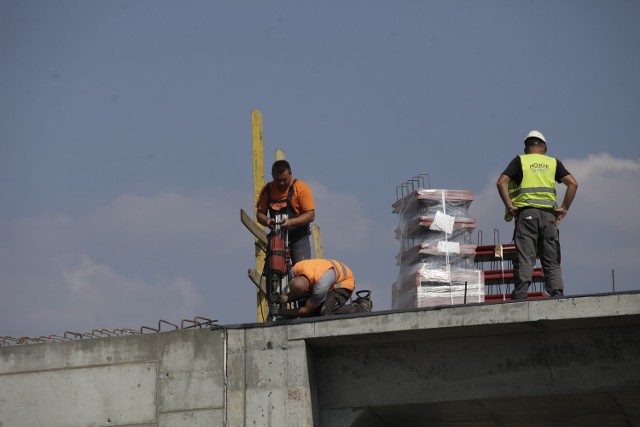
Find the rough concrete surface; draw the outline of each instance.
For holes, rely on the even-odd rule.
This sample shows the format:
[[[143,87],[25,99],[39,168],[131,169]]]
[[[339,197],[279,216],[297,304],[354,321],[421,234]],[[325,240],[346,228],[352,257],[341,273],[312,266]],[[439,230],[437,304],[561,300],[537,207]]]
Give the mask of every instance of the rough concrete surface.
[[[549,300],[480,304],[338,316],[263,324],[232,325],[136,335],[0,347],[0,427],[63,426],[195,427],[208,426],[328,426],[332,427],[435,426],[627,426],[640,425],[640,291]]]

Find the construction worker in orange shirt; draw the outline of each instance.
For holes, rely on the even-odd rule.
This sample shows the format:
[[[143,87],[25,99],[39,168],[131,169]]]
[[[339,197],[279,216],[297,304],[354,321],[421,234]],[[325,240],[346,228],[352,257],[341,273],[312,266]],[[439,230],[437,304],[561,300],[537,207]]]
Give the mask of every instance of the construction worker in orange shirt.
[[[369,291],[359,291],[357,300],[353,303],[348,304],[355,287],[355,280],[351,269],[340,261],[321,259],[301,260],[293,266],[294,277],[290,280],[289,292],[285,295],[281,295],[275,292],[269,296],[270,310],[270,315],[274,317],[306,317],[316,315],[329,315],[368,312],[372,310],[372,304]],[[306,298],[306,302],[302,307],[294,308],[280,308],[281,304],[291,303]]]
[[[302,181],[293,177],[290,164],[285,160],[278,160],[272,164],[272,176],[273,180],[264,186],[261,191],[256,206],[256,215],[258,222],[271,230],[276,229],[276,214],[286,214],[286,219],[279,224],[280,228],[288,231],[288,239],[292,265],[302,260],[311,258],[310,235],[310,224],[315,218],[315,206],[311,188]]]

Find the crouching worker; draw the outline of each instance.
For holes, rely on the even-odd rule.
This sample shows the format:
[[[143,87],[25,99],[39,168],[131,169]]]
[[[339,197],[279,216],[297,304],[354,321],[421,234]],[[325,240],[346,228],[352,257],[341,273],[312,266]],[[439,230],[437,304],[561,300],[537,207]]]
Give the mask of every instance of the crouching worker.
[[[371,311],[372,304],[367,291],[360,291],[361,293],[367,292],[367,296],[358,298],[356,302],[347,304],[354,290],[355,282],[352,271],[344,264],[338,261],[322,259],[308,259],[297,262],[293,267],[294,277],[290,280],[289,291],[285,296],[274,292],[269,298],[270,306],[270,316],[289,317],[289,318],[354,313]],[[287,309],[280,309],[279,304],[291,303],[306,298],[306,302],[302,307]]]

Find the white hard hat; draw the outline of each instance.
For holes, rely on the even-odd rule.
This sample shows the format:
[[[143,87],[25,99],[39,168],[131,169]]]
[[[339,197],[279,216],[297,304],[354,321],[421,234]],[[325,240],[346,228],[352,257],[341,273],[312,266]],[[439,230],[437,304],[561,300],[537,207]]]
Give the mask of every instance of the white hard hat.
[[[536,138],[540,140],[546,144],[546,140],[543,134],[540,132],[536,130],[531,130],[527,135],[524,141],[526,146],[527,142],[527,140],[531,138]]]

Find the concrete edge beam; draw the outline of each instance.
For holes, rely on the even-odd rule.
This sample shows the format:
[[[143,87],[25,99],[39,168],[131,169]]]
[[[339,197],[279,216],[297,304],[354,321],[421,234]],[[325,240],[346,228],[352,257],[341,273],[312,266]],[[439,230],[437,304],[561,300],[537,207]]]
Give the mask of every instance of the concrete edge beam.
[[[640,314],[640,293],[623,293],[584,297],[571,297],[556,299],[533,300],[518,302],[495,303],[440,307],[432,309],[403,312],[392,312],[372,313],[366,316],[351,316],[343,318],[340,322],[326,321],[318,321],[310,323],[287,324],[287,339],[292,340],[305,340],[329,337],[405,332],[413,330],[438,330],[453,328],[493,325],[516,325],[533,322],[562,321],[615,316],[632,316]]]

